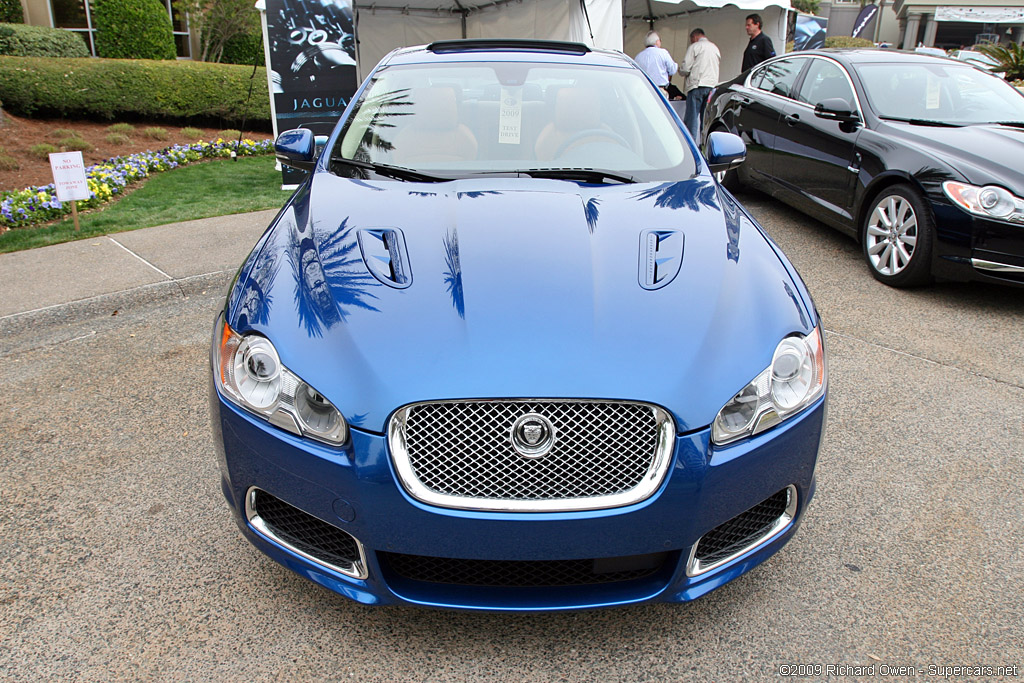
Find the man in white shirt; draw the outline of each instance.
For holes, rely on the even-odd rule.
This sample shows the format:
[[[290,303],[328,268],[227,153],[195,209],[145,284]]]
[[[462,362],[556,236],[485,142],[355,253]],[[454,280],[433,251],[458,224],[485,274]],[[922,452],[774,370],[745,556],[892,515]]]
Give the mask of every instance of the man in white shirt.
[[[654,31],[650,31],[647,35],[645,41],[646,48],[636,56],[635,61],[657,86],[666,91],[671,76],[677,72],[679,66],[673,61],[669,52],[661,47],[660,36]]]
[[[711,89],[719,83],[720,52],[716,45],[709,40],[702,29],[696,27],[690,34],[690,43],[679,71],[686,76],[685,88],[686,100],[684,123],[696,142],[700,144],[701,122],[703,108]]]

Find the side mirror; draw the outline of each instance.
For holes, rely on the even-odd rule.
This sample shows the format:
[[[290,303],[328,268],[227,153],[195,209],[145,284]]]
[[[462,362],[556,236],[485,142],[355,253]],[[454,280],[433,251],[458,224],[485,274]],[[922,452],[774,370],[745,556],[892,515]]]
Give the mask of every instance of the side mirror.
[[[708,164],[712,173],[719,173],[734,169],[743,163],[746,157],[746,149],[745,144],[739,136],[721,131],[716,131],[709,134],[706,147]]]
[[[276,157],[282,163],[303,170],[312,171],[316,162],[316,151],[314,135],[309,129],[293,129],[281,133],[277,138],[274,145]]]
[[[814,109],[814,113],[816,117],[828,120],[833,120],[844,123],[860,122],[860,116],[852,108],[849,102],[841,98],[828,98],[817,104]]]

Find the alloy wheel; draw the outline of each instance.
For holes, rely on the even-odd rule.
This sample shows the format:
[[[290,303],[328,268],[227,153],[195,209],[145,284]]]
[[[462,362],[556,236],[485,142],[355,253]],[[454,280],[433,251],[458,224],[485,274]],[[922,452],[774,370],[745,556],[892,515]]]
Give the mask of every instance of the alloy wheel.
[[[884,196],[875,207],[868,222],[866,233],[866,252],[872,267],[882,275],[891,276],[899,274],[909,265],[917,246],[919,232],[918,227],[918,218],[911,203],[907,198],[897,194]]]

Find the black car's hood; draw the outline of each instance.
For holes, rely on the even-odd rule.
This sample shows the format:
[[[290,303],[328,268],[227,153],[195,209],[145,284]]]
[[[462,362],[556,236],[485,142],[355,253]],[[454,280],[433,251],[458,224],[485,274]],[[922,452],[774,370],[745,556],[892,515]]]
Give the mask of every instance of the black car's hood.
[[[885,122],[878,128],[881,133],[929,151],[962,175],[970,183],[981,185],[992,183],[1000,184],[1019,195],[1024,195],[1024,129],[993,124],[979,124],[953,128],[917,125],[905,123]],[[918,169],[904,169],[912,172]]]
[[[390,412],[403,404],[426,400],[480,397],[563,397],[636,399],[659,404],[671,409],[681,430],[707,426],[724,403],[769,364],[776,344],[789,333],[806,333],[816,324],[807,294],[764,235],[707,176],[674,183],[596,186],[541,179],[495,179],[439,183],[363,182],[320,173],[298,193],[248,263],[230,301],[229,322],[240,331],[256,330],[276,344],[283,362],[332,401],[358,427],[381,432]]]

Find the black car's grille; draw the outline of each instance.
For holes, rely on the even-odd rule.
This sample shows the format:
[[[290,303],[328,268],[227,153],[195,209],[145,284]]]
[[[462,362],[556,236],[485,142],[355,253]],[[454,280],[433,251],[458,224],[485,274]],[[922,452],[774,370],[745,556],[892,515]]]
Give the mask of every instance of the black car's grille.
[[[283,501],[264,491],[257,489],[251,492],[251,509],[269,532],[286,545],[324,563],[349,570],[360,563],[360,552],[357,540],[344,531],[313,516]]]
[[[615,558],[550,561],[505,561],[456,559],[389,553],[378,553],[378,557],[385,566],[397,575],[409,580],[432,583],[473,586],[529,588],[534,587],[566,587],[631,581],[651,576],[661,569],[669,554],[663,553]]]
[[[666,450],[671,448],[673,428],[662,429],[671,419],[662,410],[642,403],[570,400],[477,400],[417,404],[401,410],[392,418],[391,449],[406,489],[421,500],[450,507],[526,510],[581,509],[630,504],[651,495],[667,470]],[[532,414],[548,420],[554,435],[550,449],[538,457],[525,456],[516,447],[512,433],[517,420]],[[560,506],[560,501],[580,501],[584,504]],[[537,502],[548,507],[530,507]]]
[[[782,490],[746,511],[710,531],[699,540],[694,556],[702,565],[709,566],[743,551],[770,532],[790,506],[792,493],[791,487]]]

